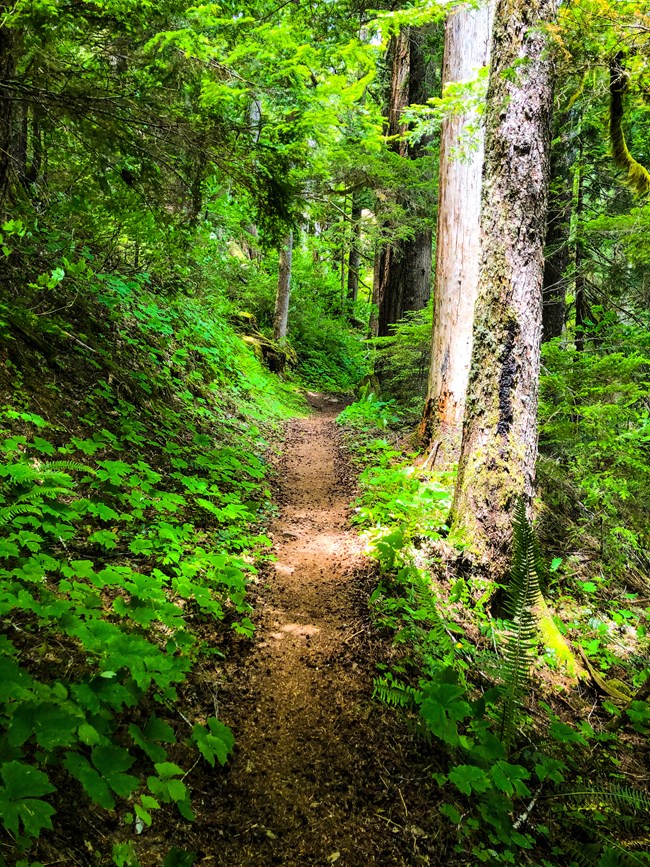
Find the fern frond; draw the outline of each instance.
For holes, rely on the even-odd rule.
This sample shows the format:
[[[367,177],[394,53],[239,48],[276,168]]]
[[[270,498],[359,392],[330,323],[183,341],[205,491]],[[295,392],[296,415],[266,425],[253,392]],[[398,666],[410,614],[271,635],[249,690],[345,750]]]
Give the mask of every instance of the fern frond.
[[[650,862],[649,853],[630,851],[620,841],[608,838],[605,847],[604,855],[614,856],[616,864],[622,867],[642,867],[647,866]]]
[[[600,855],[606,854],[620,867],[636,867],[650,864],[650,854],[648,850],[650,839],[647,829],[650,812],[650,797],[646,792],[617,783],[604,782],[598,785],[587,785],[574,791],[560,792],[552,797],[567,802],[576,809],[577,813],[567,812],[563,805],[562,812],[564,818],[579,826],[599,841],[598,848]],[[600,821],[595,821],[594,812],[585,812],[587,807],[600,816]],[[579,864],[583,863],[572,849],[572,854]]]
[[[580,804],[588,803],[607,806],[614,808],[622,814],[629,816],[650,815],[650,795],[643,791],[615,783],[606,783],[599,786],[586,786],[582,789],[564,793],[560,793],[559,797]]]
[[[579,845],[571,839],[565,839],[562,844],[566,854],[571,856],[577,867],[591,867],[598,862],[601,850],[599,846],[595,844],[586,844],[582,843]]]
[[[39,501],[45,498],[52,498],[59,495],[70,495],[71,489],[66,486],[57,485],[52,487],[42,486],[37,486],[26,492],[20,494],[16,499],[14,505],[17,505]]]
[[[37,506],[28,504],[24,504],[17,504],[0,509],[0,523],[8,523],[12,521],[18,516],[27,514],[38,515],[42,514]]]
[[[395,707],[410,708],[416,707],[422,700],[422,693],[418,690],[389,675],[376,678],[373,684],[374,685],[373,696],[377,698],[383,703],[389,706]]]
[[[438,653],[446,661],[452,661],[455,655],[454,645],[447,631],[446,622],[438,610],[437,599],[432,588],[422,583],[413,584],[413,590],[415,601],[418,607],[424,611],[430,627],[431,637]]]
[[[72,461],[53,461],[47,463],[46,468],[48,470],[71,472],[83,472],[92,475],[96,475],[96,470],[93,468],[81,463]]]
[[[513,516],[512,563],[506,608],[510,623],[503,655],[502,674],[505,681],[505,689],[501,736],[502,741],[507,752],[513,740],[521,698],[527,687],[530,669],[534,659],[537,641],[537,623],[534,609],[540,597],[540,578],[542,574],[541,556],[532,528],[527,518],[523,498],[518,498]]]

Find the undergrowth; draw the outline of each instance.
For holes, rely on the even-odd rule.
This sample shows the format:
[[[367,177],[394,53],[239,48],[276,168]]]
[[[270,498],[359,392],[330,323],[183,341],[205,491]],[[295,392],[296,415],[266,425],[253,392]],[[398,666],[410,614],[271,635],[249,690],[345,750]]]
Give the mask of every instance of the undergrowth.
[[[183,685],[201,660],[220,660],[233,636],[250,637],[254,628],[246,591],[270,542],[263,529],[271,510],[268,449],[279,419],[303,410],[301,399],[271,376],[227,325],[219,300],[200,294],[175,298],[160,294],[149,274],[98,273],[82,254],[34,277],[18,302],[7,289],[0,305],[0,322],[5,350],[0,363],[2,386],[0,465],[0,619],[0,821],[4,830],[1,854],[11,863],[30,851],[47,852],[47,835],[75,822],[72,806],[90,802],[118,818],[114,864],[137,864],[132,837],[153,824],[159,811],[175,809],[183,820],[193,820],[190,771],[197,760],[224,765],[233,750],[234,734],[214,715],[200,713],[184,705]],[[4,228],[20,256],[21,226]]]
[[[448,848],[454,852],[448,863],[529,864],[549,866],[590,864],[604,866],[650,863],[646,831],[650,804],[647,792],[630,784],[623,770],[647,735],[650,707],[646,701],[627,701],[627,709],[615,708],[606,699],[598,714],[568,713],[553,691],[569,689],[546,676],[552,657],[540,657],[540,600],[561,560],[547,568],[521,502],[513,525],[513,561],[506,603],[495,610],[493,590],[476,577],[454,570],[436,546],[444,534],[452,481],[418,471],[384,422],[385,405],[368,396],[338,417],[348,427],[347,442],[361,470],[354,520],[367,538],[369,552],[379,561],[380,581],[370,600],[376,623],[393,634],[394,651],[391,663],[381,663],[375,683],[376,698],[401,710],[420,734],[422,749],[430,750],[434,776],[440,787],[439,812],[450,822]]]

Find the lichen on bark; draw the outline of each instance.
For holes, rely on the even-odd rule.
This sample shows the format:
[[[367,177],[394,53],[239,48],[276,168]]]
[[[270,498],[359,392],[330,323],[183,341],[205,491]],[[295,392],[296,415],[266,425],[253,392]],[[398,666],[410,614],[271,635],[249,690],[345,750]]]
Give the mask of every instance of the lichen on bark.
[[[473,553],[489,575],[500,581],[507,572],[510,558],[511,514],[518,495],[532,503],[537,449],[537,406],[542,317],[543,244],[545,239],[552,99],[552,63],[543,26],[555,20],[558,0],[498,0],[493,31],[492,62],[487,100],[485,154],[481,215],[481,259],[473,335],[473,350],[457,483],[452,514],[452,533],[468,538]]]

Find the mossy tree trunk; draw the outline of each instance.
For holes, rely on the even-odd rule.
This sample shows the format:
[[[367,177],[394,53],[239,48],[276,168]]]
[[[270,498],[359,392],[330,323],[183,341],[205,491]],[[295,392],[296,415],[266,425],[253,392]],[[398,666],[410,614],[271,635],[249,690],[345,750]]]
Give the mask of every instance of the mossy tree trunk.
[[[480,215],[483,156],[483,128],[470,136],[470,126],[476,126],[478,118],[475,113],[446,117],[441,129],[435,288],[434,295],[434,320],[428,390],[421,430],[424,443],[436,443],[434,452],[446,463],[458,455],[471,357],[473,320],[480,258]],[[489,64],[490,41],[494,6],[491,2],[477,8],[462,6],[451,12],[446,22],[443,70],[443,88],[449,83],[472,81],[480,69]]]
[[[279,341],[286,339],[288,327],[288,314],[290,297],[293,243],[293,231],[289,231],[280,252],[278,274],[278,281],[274,315],[273,334],[274,340]]]
[[[574,295],[575,299],[575,346],[578,351],[584,351],[586,342],[590,344],[593,339],[592,330],[592,318],[591,305],[587,285],[587,275],[588,259],[585,254],[582,225],[584,206],[584,173],[581,158],[578,167],[576,207],[575,279]]]
[[[558,0],[497,0],[493,32],[492,61],[487,99],[485,151],[481,222],[481,258],[473,335],[473,348],[458,475],[452,514],[452,536],[465,539],[490,576],[501,579],[509,568],[512,512],[518,495],[523,495],[530,505],[534,490],[537,449],[537,412],[542,322],[542,296],[552,103],[552,63],[543,26],[556,18]]]

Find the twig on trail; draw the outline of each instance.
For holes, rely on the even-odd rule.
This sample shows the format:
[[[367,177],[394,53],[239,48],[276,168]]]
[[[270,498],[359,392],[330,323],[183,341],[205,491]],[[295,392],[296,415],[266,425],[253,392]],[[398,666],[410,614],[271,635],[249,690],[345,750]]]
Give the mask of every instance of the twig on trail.
[[[422,466],[422,471],[427,471],[433,469],[442,441],[438,440],[432,448],[423,465]]]
[[[361,629],[354,633],[346,639],[345,639],[343,643],[346,644],[350,641],[355,637],[365,631],[365,627],[362,627]]]
[[[375,816],[392,825],[393,825],[403,831],[404,831],[404,826],[400,825],[387,817],[382,815],[379,813],[375,813]]]
[[[400,796],[404,810],[406,819],[408,816],[408,810],[405,803],[401,789],[398,788],[398,792]]]
[[[80,340],[76,337],[65,330],[61,329],[61,333],[68,338],[75,342],[79,345],[91,352],[97,355],[97,350],[94,349],[87,344]]]

